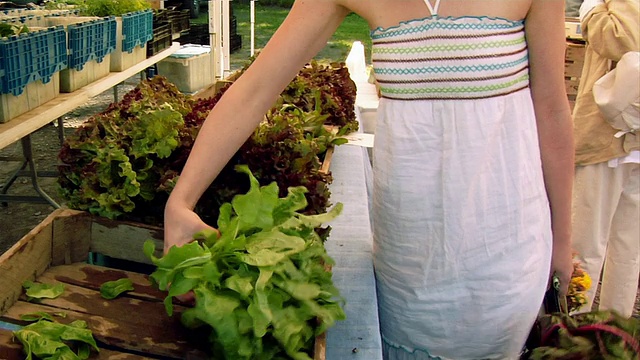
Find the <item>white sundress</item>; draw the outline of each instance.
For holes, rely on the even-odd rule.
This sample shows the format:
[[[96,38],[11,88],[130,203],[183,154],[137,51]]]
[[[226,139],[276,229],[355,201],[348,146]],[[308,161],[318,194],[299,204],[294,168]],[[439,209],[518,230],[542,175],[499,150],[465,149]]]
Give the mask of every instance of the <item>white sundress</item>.
[[[372,63],[382,96],[379,107],[373,161],[373,200],[374,258],[384,359],[500,359],[517,358],[539,310],[548,280],[552,244],[549,206],[543,181],[535,117],[529,88],[528,55],[523,22],[489,17],[439,17],[435,8],[425,0],[433,16],[401,23],[395,27],[372,31]]]

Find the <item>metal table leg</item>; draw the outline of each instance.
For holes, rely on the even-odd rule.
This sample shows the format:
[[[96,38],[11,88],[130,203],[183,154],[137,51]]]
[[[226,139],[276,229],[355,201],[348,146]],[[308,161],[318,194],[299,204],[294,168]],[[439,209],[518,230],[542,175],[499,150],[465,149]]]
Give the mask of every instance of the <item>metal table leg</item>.
[[[31,138],[29,134],[21,139],[22,150],[24,159],[23,162],[16,172],[12,175],[4,186],[0,190],[0,203],[6,206],[6,202],[19,202],[42,203],[49,204],[55,208],[60,208],[60,205],[51,198],[40,186],[38,180],[38,175],[33,157]],[[32,186],[39,196],[7,195],[9,188],[19,176],[27,176],[31,178]],[[24,171],[27,166],[29,167],[29,171]]]
[[[58,128],[58,135],[61,147],[64,143],[65,138],[64,131],[64,121],[63,117],[59,117],[57,120]]]

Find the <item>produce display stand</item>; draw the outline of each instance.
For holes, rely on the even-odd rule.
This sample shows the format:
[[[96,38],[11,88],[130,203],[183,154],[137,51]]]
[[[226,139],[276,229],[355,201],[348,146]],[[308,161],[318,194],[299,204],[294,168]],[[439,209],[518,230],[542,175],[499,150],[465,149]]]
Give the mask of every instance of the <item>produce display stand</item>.
[[[180,47],[180,43],[174,42],[170,47],[151,57],[138,63],[123,71],[111,73],[100,80],[70,93],[61,94],[42,105],[5,123],[0,123],[0,149],[20,140],[23,154],[22,164],[16,172],[0,190],[0,203],[7,202],[30,202],[47,203],[56,208],[61,207],[43,191],[38,184],[38,175],[32,154],[30,134],[84,104],[93,97],[112,88],[116,89],[117,85],[134,75],[141,72],[177,51]],[[29,176],[37,196],[21,196],[7,194],[9,188],[18,176]],[[0,159],[0,161],[15,161],[16,159]]]
[[[156,239],[156,248],[161,250],[162,228],[115,221],[91,216],[79,211],[58,209],[0,257],[0,325],[0,359],[20,359],[24,357],[20,345],[11,342],[12,327],[19,315],[36,310],[64,311],[68,317],[58,319],[65,322],[84,318],[103,348],[96,358],[139,359],[145,357],[160,358],[200,358],[197,347],[185,345],[191,334],[177,326],[177,316],[167,317],[161,301],[162,296],[150,286],[145,275],[87,264],[89,253],[99,253],[118,259],[125,259],[138,263],[149,263],[142,253],[142,243],[147,239]],[[335,148],[329,167],[334,179],[330,187],[332,203],[344,203],[343,213],[330,223],[332,230],[326,245],[328,253],[335,261],[332,267],[334,285],[339,289],[346,302],[345,309],[347,319],[339,322],[326,333],[326,340],[316,338],[315,359],[348,360],[382,360],[382,355],[372,257],[372,235],[370,225],[364,167],[366,159],[362,147],[343,145]],[[65,294],[59,298],[36,304],[25,302],[22,293],[22,281],[37,279],[47,282],[58,281],[66,283]],[[103,300],[96,290],[101,283],[127,276],[133,281],[135,290],[114,300]],[[178,311],[185,308],[177,306]]]
[[[180,313],[186,309],[184,305],[176,304],[173,317],[167,316],[163,302],[166,293],[153,288],[146,274],[87,264],[91,253],[98,253],[111,258],[149,265],[150,261],[143,255],[142,245],[145,240],[152,239],[156,242],[157,255],[161,255],[162,243],[162,229],[133,223],[119,222],[92,216],[85,212],[65,209],[58,209],[9,250],[0,257],[0,288],[4,289],[0,295],[0,321],[19,324],[21,315],[37,312],[66,313],[65,318],[59,318],[59,322],[68,323],[77,320],[85,320],[102,350],[92,358],[144,359],[148,358],[183,359],[188,358],[205,359],[206,342],[193,340],[203,338],[195,331],[189,331],[180,324]],[[65,283],[65,290],[62,295],[54,299],[42,299],[39,303],[28,302],[22,295],[22,283],[27,280],[35,280],[45,283]],[[101,297],[99,289],[103,282],[116,280],[127,277],[131,280],[135,290],[111,300],[106,300]],[[11,331],[0,328],[0,359],[20,359],[24,357],[21,346],[11,340]],[[317,337],[314,360],[325,360],[325,336]]]

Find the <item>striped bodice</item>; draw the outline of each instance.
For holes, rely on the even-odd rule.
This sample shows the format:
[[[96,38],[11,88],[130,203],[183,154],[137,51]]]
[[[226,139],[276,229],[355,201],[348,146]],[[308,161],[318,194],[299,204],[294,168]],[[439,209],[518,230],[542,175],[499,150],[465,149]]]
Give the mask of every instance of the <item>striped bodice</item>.
[[[380,86],[381,95],[385,98],[407,100],[454,99],[471,99],[486,98],[509,94],[527,87],[529,83],[528,55],[523,22],[484,17],[465,17],[457,18],[433,16],[426,18],[404,22],[396,27],[385,29],[377,29],[372,32],[372,60],[375,76]]]

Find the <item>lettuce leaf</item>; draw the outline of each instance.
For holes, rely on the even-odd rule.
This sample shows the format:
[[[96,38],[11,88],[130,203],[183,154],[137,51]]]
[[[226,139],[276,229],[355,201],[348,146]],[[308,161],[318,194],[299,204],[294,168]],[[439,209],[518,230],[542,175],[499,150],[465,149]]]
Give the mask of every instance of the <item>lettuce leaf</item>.
[[[153,256],[154,246],[150,240],[145,243],[144,251],[157,268],[150,276],[160,289],[169,291],[164,301],[168,313],[172,315],[172,298],[190,291],[194,291],[196,304],[182,314],[182,323],[189,327],[204,327],[210,331],[211,352],[224,358],[245,359],[261,359],[284,357],[296,359],[310,359],[314,337],[346,316],[342,308],[344,302],[323,265],[332,263],[315,228],[339,215],[343,205],[337,204],[330,212],[312,216],[297,213],[306,205],[304,187],[290,188],[287,197],[278,198],[279,190],[276,184],[261,186],[247,166],[238,166],[237,170],[249,177],[250,189],[244,194],[238,195],[220,208],[220,236],[215,232],[196,234],[201,239],[180,247],[172,247],[162,259]]]

